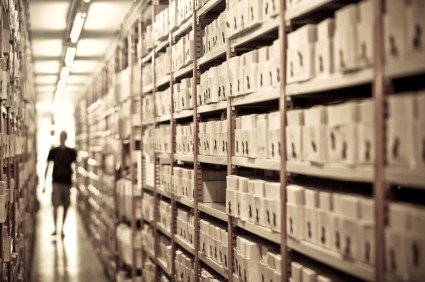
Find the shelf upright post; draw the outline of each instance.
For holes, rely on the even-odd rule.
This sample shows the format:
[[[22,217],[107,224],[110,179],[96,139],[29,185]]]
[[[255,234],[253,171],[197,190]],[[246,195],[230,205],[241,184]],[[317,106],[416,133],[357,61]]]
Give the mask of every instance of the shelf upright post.
[[[195,189],[194,198],[194,226],[195,232],[194,245],[195,255],[194,253],[195,265],[195,276],[196,278],[200,277],[201,272],[199,258],[199,247],[200,225],[199,209],[198,207],[200,200],[202,197],[202,170],[200,164],[198,161],[198,142],[199,120],[197,110],[197,85],[200,81],[200,71],[198,70],[197,61],[200,56],[201,46],[201,39],[200,24],[196,15],[196,10],[195,1],[192,1],[193,8],[192,23],[192,29],[194,33],[193,48],[195,51],[192,58],[193,64],[193,77],[192,90],[194,114],[194,159],[194,169],[195,181],[194,185]]]
[[[174,119],[174,95],[173,88],[174,80],[173,73],[170,68],[170,87],[171,109],[171,118],[170,123],[171,129],[171,154],[170,167],[172,173],[174,166],[174,157],[176,146],[176,136],[175,138],[176,130],[176,123]],[[171,278],[175,277],[175,257],[176,247],[175,236],[177,225],[176,227],[177,213],[176,201],[174,193],[171,193],[171,205],[172,209],[171,220],[171,247],[172,245],[171,254]],[[170,32],[168,37],[170,54],[169,59],[169,64],[171,67],[172,59],[172,32]]]
[[[384,5],[383,0],[374,0],[374,70],[373,93],[375,108],[374,115],[375,113],[375,154],[374,185],[373,189],[375,204],[375,221],[376,227],[375,231],[376,257],[375,281],[385,281],[385,221],[386,191],[384,175],[385,161],[385,150],[384,146],[385,142],[385,103],[386,99],[385,94],[384,67],[384,36],[383,13]]]
[[[280,0],[280,12],[279,33],[281,54],[280,67],[280,93],[279,104],[281,128],[280,133],[280,150],[281,154],[280,167],[281,200],[280,198],[281,206],[281,228],[280,232],[281,234],[280,247],[281,259],[282,281],[289,281],[289,256],[287,247],[286,210],[286,189],[288,178],[286,167],[286,119],[287,103],[285,90],[286,84],[286,56],[287,36],[286,32],[285,9],[286,0]]]
[[[4,112],[3,111],[4,107],[1,101],[0,102],[0,133],[1,135],[5,134],[6,129],[4,128],[5,122]],[[3,158],[4,154],[3,148],[1,148],[0,153],[0,181],[3,181],[4,177],[3,173],[4,167],[4,163],[5,159]],[[4,258],[3,253],[1,250],[0,255],[0,282],[4,281],[3,280],[3,274]],[[3,244],[3,232],[4,224],[0,222],[0,250],[4,249]]]
[[[232,102],[233,100],[228,92],[226,114],[227,112],[227,175],[232,175],[234,172],[234,168],[232,164],[232,159],[234,152],[234,128],[236,116]],[[228,244],[227,264],[228,270],[228,282],[233,282],[234,262],[234,252],[233,250],[236,243],[236,236],[233,221],[233,217],[229,214],[227,217]],[[234,56],[234,51],[231,46],[231,41],[227,36],[226,41],[226,59],[228,60]],[[226,10],[229,10],[229,4],[226,0]]]
[[[136,253],[134,249],[134,242],[136,231],[136,225],[135,202],[135,195],[134,191],[135,187],[135,175],[133,159],[133,154],[135,150],[135,136],[134,127],[132,121],[132,116],[134,112],[134,99],[133,94],[130,89],[130,135],[129,145],[130,163],[131,192],[131,230],[132,238],[131,242],[132,254],[132,281],[134,282],[137,275],[137,262]],[[127,68],[130,72],[131,76],[132,66],[132,32],[131,27],[126,38],[127,42],[127,50],[123,50],[127,52]]]

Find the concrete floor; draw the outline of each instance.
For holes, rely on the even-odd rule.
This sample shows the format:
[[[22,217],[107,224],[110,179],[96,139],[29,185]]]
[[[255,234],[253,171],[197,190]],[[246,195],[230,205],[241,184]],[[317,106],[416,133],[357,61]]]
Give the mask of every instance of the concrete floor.
[[[55,237],[50,236],[53,230],[53,223],[52,206],[49,204],[41,204],[41,208],[37,216],[36,239],[32,277],[32,282],[83,282],[87,281],[92,282],[103,282],[108,281],[96,252],[92,246],[79,215],[74,204],[69,209],[64,229],[65,237],[63,240],[59,236]],[[62,211],[60,207],[59,216],[61,219]]]

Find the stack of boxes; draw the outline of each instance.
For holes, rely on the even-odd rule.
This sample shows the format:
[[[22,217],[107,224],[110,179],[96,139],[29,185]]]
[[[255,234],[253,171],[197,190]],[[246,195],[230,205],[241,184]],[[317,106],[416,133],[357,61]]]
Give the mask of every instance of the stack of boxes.
[[[254,238],[247,236],[236,236],[236,246],[234,250],[234,257],[235,273],[239,280],[240,281],[252,282],[259,281],[265,281],[276,282],[281,281],[282,272],[281,265],[281,255],[274,251],[274,248],[263,244]]]
[[[136,268],[142,268],[142,254],[141,256],[142,248],[141,244],[142,240],[142,232],[138,231],[135,234],[133,239],[132,237],[132,233],[131,227],[125,224],[121,224],[117,226],[117,230],[118,250],[122,260],[128,265],[133,265],[133,252],[135,252],[136,260]],[[131,248],[133,244],[133,249]]]
[[[210,24],[206,25],[203,32],[202,41],[203,44],[202,53],[204,56],[221,47],[225,45],[226,41],[226,12],[222,12],[217,19],[213,20]]]
[[[174,111],[175,113],[180,112],[184,110],[193,109],[193,95],[192,86],[194,82],[193,83],[193,78],[184,78],[186,79],[182,79],[180,83],[177,83],[173,84],[173,93]]]
[[[155,282],[155,273],[156,267],[154,263],[151,259],[146,259],[143,265],[143,280],[141,281],[151,282]],[[128,281],[127,279],[126,281]]]
[[[228,269],[228,258],[227,260],[228,252],[228,235],[227,228],[221,225],[201,219],[200,222],[200,252],[223,267],[223,269]]]
[[[335,19],[330,18],[324,20],[316,25],[312,24],[306,25],[296,30],[288,35],[287,64],[287,83],[307,81],[316,78],[325,77],[335,73],[343,73],[371,67],[373,60],[373,4],[371,0],[362,1],[357,4],[350,4],[336,11],[335,15]]]
[[[423,223],[425,219],[425,212],[423,207],[405,203],[398,203],[396,202],[389,205],[389,225],[385,232],[386,248],[385,252],[387,272],[394,274],[400,279],[406,281],[421,281],[425,275],[425,266],[424,262],[425,252],[425,238],[424,240],[425,229]]]
[[[314,282],[322,282],[345,281],[347,278],[334,273],[329,273],[329,271],[317,265],[313,265],[309,263],[293,262],[291,264],[291,275],[290,282],[301,282],[305,281]]]
[[[161,165],[160,168],[159,176],[160,182],[159,190],[164,191],[171,193],[172,191],[172,170],[170,165]]]
[[[194,220],[194,215],[189,212],[185,210],[181,209],[177,209],[177,231],[176,236],[185,241],[192,246],[194,246],[195,239]]]
[[[145,224],[141,232],[142,239],[143,241],[142,242],[143,248],[151,253],[154,253],[155,251],[155,240],[154,229],[149,225]]]
[[[234,175],[227,176],[226,203],[226,213],[243,221],[248,221],[253,223],[270,229],[275,232],[280,232],[281,225],[280,220],[281,216],[280,199],[280,183],[276,182],[268,182],[258,179],[250,179]]]
[[[128,219],[132,219],[132,209],[131,211],[132,203],[132,197],[137,195],[136,193],[132,191],[133,187],[131,181],[126,179],[121,179],[116,182],[116,184],[118,197],[117,201],[118,209],[121,215]],[[137,202],[136,200],[135,215],[136,219],[140,219],[142,215],[141,203]]]
[[[152,95],[143,95],[142,106],[142,115],[143,123],[148,123],[153,122],[155,117],[154,114],[154,96]]]
[[[168,237],[162,236],[160,236],[159,239],[159,245],[158,260],[161,260],[163,263],[167,268],[167,269],[171,271],[172,265],[171,266],[172,261],[171,260],[171,256],[172,248],[171,241]]]
[[[316,106],[306,109],[300,109],[292,110],[287,112],[287,158],[291,161],[302,161],[319,164],[334,163],[349,165],[351,167],[359,165],[372,164],[374,159],[373,148],[374,143],[373,132],[373,102],[370,98],[360,101],[350,101],[339,104],[327,106]]]
[[[194,43],[194,35],[193,31],[191,31],[185,35],[173,45],[171,49],[172,54],[171,59],[171,70],[174,72],[188,65],[193,62],[194,54],[195,56]]]
[[[181,282],[195,282],[195,275],[193,258],[190,257],[185,254],[180,250],[177,250],[175,256],[176,281]]]
[[[200,155],[213,156],[227,156],[227,120],[214,120],[206,122],[199,122],[199,129],[198,138],[199,146],[198,151]]]
[[[147,193],[143,193],[142,204],[142,215],[144,220],[148,222],[152,222],[154,219],[154,207],[155,209],[154,201],[154,197],[151,195]],[[131,209],[131,205],[129,205],[130,207]]]
[[[171,114],[171,90],[172,89],[168,88],[166,90],[162,91],[157,91],[155,94],[156,109],[156,113],[157,117],[160,117]]]
[[[264,159],[280,159],[280,112],[271,112],[273,113],[258,115],[256,114],[238,117],[236,118],[235,141],[235,156],[242,157]]]
[[[222,278],[216,274],[212,271],[207,270],[209,269],[202,268],[201,270],[200,281],[203,282],[218,282],[222,281]]]
[[[425,105],[425,91],[417,93],[400,93],[388,97],[388,114],[386,123],[387,133],[386,155],[387,165],[395,167],[403,167],[408,169],[419,170],[425,168],[425,158],[423,152],[425,152],[425,115],[423,112]]]
[[[144,140],[148,152],[172,153],[171,152],[171,127],[168,125],[162,125],[157,128],[150,128],[145,131]]]
[[[181,124],[176,125],[176,153],[178,154],[193,155],[194,151],[194,132],[193,123],[191,123],[187,125],[179,125]]]
[[[266,0],[260,1],[252,0],[246,1],[234,0],[230,0],[228,6],[229,8],[227,12],[227,20],[228,34],[230,38],[250,28],[253,28],[268,20],[280,14],[280,2],[275,0]]]
[[[172,192],[175,196],[184,198],[193,201],[194,199],[194,180],[195,178],[193,169],[188,169],[180,167],[173,167],[173,174],[171,178],[171,184]]]
[[[318,246],[335,251],[343,258],[370,264],[374,264],[375,247],[374,234],[374,203],[372,199],[351,194],[345,194],[328,191],[321,189],[319,190],[296,185],[287,185],[287,231],[289,237],[299,241],[305,241]]]
[[[162,53],[160,53],[155,59],[155,73],[156,81],[158,81],[162,79],[167,76],[171,72],[170,59],[170,48],[166,47],[166,52]],[[145,85],[148,84],[143,81]]]
[[[171,205],[168,202],[161,200],[159,202],[159,220],[158,225],[162,227],[171,233],[171,221],[172,209]]]
[[[425,8],[424,2],[419,0],[405,1],[390,1],[386,0],[386,13],[384,17],[385,45],[385,57],[387,62],[392,62],[402,60],[410,55],[417,53],[423,53],[425,49],[425,34],[420,31],[425,29],[425,21],[423,15]]]

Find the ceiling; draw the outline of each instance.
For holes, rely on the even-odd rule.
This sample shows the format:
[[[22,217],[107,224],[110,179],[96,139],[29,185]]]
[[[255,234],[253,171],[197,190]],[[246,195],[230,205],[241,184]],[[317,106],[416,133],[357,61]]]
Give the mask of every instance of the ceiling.
[[[77,51],[61,100],[61,105],[68,105],[75,102],[85,90],[88,83],[90,83],[95,70],[102,64],[105,53],[120,28],[122,22],[129,11],[134,1],[128,0],[30,0],[30,6],[32,49],[34,64],[36,91],[39,111],[51,111],[52,104],[64,59],[69,37],[75,15],[71,8],[84,2],[90,2],[82,32],[76,45]],[[67,21],[69,16],[71,20]]]

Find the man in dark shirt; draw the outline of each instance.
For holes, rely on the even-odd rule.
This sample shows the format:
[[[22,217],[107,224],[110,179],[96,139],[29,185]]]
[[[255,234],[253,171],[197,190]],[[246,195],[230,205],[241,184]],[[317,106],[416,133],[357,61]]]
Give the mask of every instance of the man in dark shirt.
[[[63,228],[66,217],[67,211],[70,204],[70,190],[72,183],[72,176],[73,172],[72,165],[76,160],[77,154],[75,150],[64,145],[67,138],[67,133],[63,130],[60,134],[60,146],[50,150],[48,157],[48,162],[45,174],[45,179],[46,181],[49,168],[53,161],[52,186],[52,202],[54,209],[54,214],[53,212],[55,229],[52,235],[56,235],[57,227],[57,214],[58,208],[61,204],[63,207],[63,215],[61,235],[62,239],[64,236]],[[42,192],[45,193],[45,185]]]

